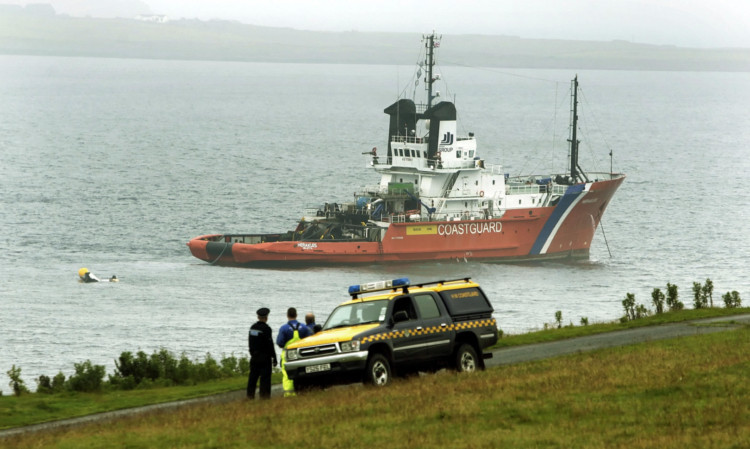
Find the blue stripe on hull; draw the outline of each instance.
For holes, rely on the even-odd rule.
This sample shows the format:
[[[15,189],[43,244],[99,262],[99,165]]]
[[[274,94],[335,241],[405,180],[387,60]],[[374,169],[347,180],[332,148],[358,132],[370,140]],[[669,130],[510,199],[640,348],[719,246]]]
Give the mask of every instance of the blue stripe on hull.
[[[529,253],[531,255],[539,255],[548,239],[560,220],[582,192],[584,191],[585,184],[579,184],[575,185],[569,186],[565,193],[556,206],[551,215],[545,224]]]

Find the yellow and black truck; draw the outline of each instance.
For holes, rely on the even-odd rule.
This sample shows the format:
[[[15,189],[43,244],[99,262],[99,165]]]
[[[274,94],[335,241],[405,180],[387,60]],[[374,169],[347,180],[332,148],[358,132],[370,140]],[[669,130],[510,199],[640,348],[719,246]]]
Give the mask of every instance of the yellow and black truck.
[[[362,381],[367,384],[382,386],[389,384],[395,374],[432,370],[448,366],[462,373],[484,368],[484,359],[493,355],[482,351],[498,342],[498,332],[491,305],[480,286],[469,278],[436,281],[412,285],[406,278],[349,286],[350,300],[339,305],[329,316],[321,332],[290,345],[285,350],[287,374],[294,380],[297,388],[348,381]]]

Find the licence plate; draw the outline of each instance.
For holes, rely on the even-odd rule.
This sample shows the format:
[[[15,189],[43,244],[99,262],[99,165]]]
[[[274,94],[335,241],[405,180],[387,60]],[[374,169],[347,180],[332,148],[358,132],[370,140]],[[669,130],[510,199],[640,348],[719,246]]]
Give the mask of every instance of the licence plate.
[[[325,364],[313,365],[305,367],[305,372],[307,373],[311,373],[327,371],[331,369],[331,365],[328,363]]]

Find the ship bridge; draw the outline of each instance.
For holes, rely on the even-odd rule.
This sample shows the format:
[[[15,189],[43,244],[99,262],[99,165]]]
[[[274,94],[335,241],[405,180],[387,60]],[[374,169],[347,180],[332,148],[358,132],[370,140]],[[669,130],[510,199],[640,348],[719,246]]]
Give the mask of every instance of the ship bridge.
[[[473,168],[480,159],[477,153],[477,145],[472,132],[468,137],[457,137],[456,111],[454,103],[445,101],[429,108],[424,105],[417,105],[410,99],[400,99],[383,111],[390,116],[388,147],[385,157],[373,153],[372,165],[379,171],[401,168],[427,170]]]

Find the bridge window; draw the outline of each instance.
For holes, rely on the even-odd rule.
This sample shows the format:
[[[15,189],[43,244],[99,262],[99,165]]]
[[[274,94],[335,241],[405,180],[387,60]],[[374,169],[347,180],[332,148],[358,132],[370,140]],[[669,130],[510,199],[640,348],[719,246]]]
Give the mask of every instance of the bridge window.
[[[461,152],[462,154],[461,150],[457,150],[456,153],[457,158],[461,158]]]

